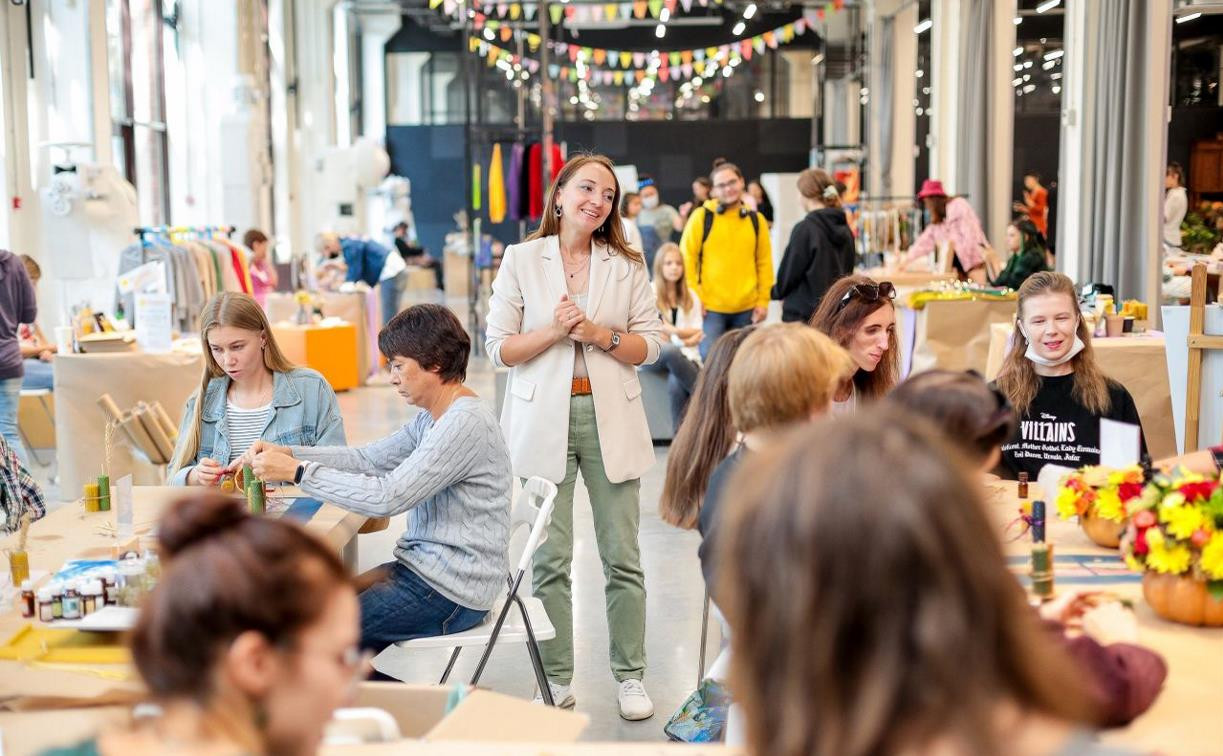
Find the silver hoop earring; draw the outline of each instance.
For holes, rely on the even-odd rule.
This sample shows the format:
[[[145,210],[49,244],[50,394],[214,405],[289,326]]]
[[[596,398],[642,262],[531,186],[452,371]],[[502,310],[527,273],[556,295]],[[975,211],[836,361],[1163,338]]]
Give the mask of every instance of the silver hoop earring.
[[[559,219],[563,216],[563,211],[561,206],[557,205],[555,208],[555,217]]]

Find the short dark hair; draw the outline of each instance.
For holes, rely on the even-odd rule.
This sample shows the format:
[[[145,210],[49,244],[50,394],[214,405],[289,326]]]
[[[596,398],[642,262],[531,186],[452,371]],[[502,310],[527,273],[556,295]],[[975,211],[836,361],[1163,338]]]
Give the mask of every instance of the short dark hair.
[[[1171,174],[1176,176],[1178,184],[1183,185],[1184,183],[1184,171],[1182,166],[1177,162],[1173,161],[1168,163],[1166,170],[1166,175]]]
[[[621,213],[624,213],[632,199],[636,199],[641,196],[636,192],[627,192],[622,196]]]
[[[1038,182],[1042,180],[1041,174],[1035,170],[1029,169],[1024,172],[1023,177],[1030,177],[1034,178]]]
[[[393,226],[393,232],[397,232],[401,230],[407,231],[410,225],[405,221],[401,221]]]
[[[465,380],[472,341],[456,315],[445,306],[434,304],[418,304],[398,313],[380,332],[378,338],[379,350],[388,361],[397,356],[415,360],[423,369],[437,372],[444,383],[461,382]]]
[[[249,249],[253,247],[254,244],[262,242],[268,241],[268,237],[260,230],[252,228],[245,232],[243,239],[243,245]]]

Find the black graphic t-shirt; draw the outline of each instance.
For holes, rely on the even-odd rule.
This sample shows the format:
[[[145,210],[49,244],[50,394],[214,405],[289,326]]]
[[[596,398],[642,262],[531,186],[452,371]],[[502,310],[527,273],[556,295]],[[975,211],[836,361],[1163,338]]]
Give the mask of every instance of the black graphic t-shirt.
[[[1113,380],[1108,380],[1110,410],[1100,415],[1094,414],[1073,397],[1074,375],[1065,376],[1043,377],[1040,388],[1027,413],[1021,417],[1017,434],[1002,446],[1001,473],[1012,480],[1025,471],[1033,481],[1046,464],[1055,464],[1072,468],[1100,464],[1100,418],[1142,426],[1132,397],[1125,388]],[[1144,438],[1141,451],[1146,451]]]

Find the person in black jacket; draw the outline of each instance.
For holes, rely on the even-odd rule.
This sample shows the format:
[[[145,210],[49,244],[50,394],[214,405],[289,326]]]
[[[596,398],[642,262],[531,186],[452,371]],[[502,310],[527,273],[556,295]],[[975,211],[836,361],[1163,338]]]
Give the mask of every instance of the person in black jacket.
[[[800,174],[797,183],[803,204],[808,213],[793,229],[778,270],[771,298],[783,301],[782,321],[808,322],[829,287],[837,280],[853,272],[854,260],[853,236],[848,225],[835,183],[828,173],[820,169],[807,169]]]

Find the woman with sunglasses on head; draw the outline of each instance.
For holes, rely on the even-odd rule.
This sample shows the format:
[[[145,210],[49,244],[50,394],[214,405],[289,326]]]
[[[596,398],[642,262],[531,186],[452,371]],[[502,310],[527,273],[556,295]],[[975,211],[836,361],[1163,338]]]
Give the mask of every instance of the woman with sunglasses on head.
[[[533,586],[557,631],[556,638],[540,645],[553,699],[559,707],[572,707],[574,662],[572,614],[573,498],[579,469],[590,497],[599,552],[603,565],[612,672],[619,685],[619,714],[628,721],[652,717],[654,707],[644,687],[646,596],[639,546],[640,478],[655,461],[636,368],[658,360],[662,342],[662,324],[642,253],[626,244],[618,210],[621,192],[611,161],[602,155],[572,155],[549,190],[541,227],[521,244],[508,246],[493,286],[485,346],[494,366],[511,369],[501,422],[509,446],[514,473],[523,478],[539,475],[559,485],[548,537],[534,557]]]
[[[996,383],[1017,411],[1020,421],[1018,430],[1003,447],[1001,469],[1011,479],[1024,471],[1034,481],[1047,463],[1076,468],[1100,463],[1100,419],[1107,419],[1139,426],[1141,438],[1141,422],[1131,394],[1120,384],[1104,375],[1095,361],[1090,332],[1081,316],[1073,281],[1062,273],[1040,272],[1030,276],[1018,290],[1016,330]]]
[[[93,739],[74,748],[48,752],[57,756],[141,756],[148,754],[309,754],[317,751],[333,711],[347,703],[368,666],[358,647],[358,602],[345,568],[334,551],[287,518],[250,517],[240,499],[203,492],[179,500],[159,521],[157,541],[165,566],[157,587],[144,601],[130,641],[134,664],[160,714],[106,729]]]
[[[880,398],[894,387],[900,376],[899,352],[896,334],[895,288],[891,282],[877,282],[865,276],[853,275],[836,281],[824,296],[810,323],[848,351],[857,368],[851,378],[843,382],[833,396],[832,412],[853,412],[860,401],[871,401]]]
[[[1106,726],[1123,726],[1148,709],[1159,693],[1168,669],[1161,655],[1125,640],[1133,640],[1136,629],[1132,613],[1120,611],[1111,602],[1096,606],[1097,592],[1065,591],[1056,600],[1041,605],[1040,614],[1057,631],[1067,651],[1080,664],[1092,683],[1092,691]],[[909,377],[888,396],[887,402],[934,422],[947,442],[957,448],[974,468],[986,475],[996,467],[1001,457],[1001,445],[1012,436],[1019,422],[1006,396],[974,372],[932,370]],[[1084,633],[1072,636],[1065,634],[1064,626],[1071,622],[1082,625]]]

